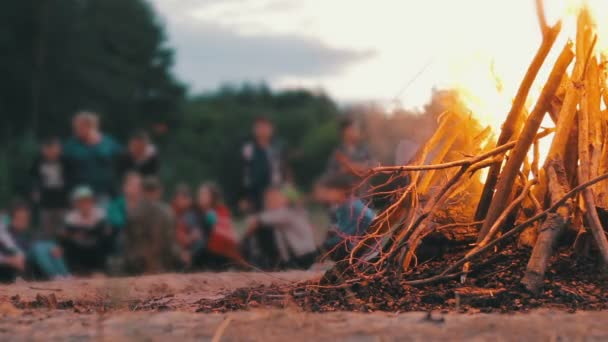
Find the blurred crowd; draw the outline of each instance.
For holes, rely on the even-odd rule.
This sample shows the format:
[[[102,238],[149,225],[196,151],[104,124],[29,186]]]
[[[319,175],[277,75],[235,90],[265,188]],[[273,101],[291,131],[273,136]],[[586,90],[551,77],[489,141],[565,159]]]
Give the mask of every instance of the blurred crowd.
[[[273,270],[293,268],[306,269],[324,257],[339,260],[345,257],[374,220],[376,214],[352,191],[358,176],[371,166],[373,159],[361,140],[360,130],[356,121],[345,118],[341,124],[341,143],[329,158],[327,169],[316,183],[312,196],[302,196],[294,182],[281,145],[275,135],[273,122],[263,116],[255,119],[251,132],[251,138],[243,144],[240,153],[242,176],[237,213],[245,218],[245,228],[237,233],[230,208],[224,203],[221,188],[215,183],[206,179],[196,188],[180,183],[173,189],[166,189],[159,175],[162,157],[146,132],[135,132],[123,146],[109,135],[102,131],[98,116],[90,111],[75,114],[72,123],[73,135],[66,139],[50,137],[41,142],[39,156],[33,161],[30,174],[31,192],[29,196],[14,199],[6,210],[0,210],[0,282],[12,282],[18,277],[29,279],[53,279],[101,273],[111,275],[134,275],[176,271],[207,270],[223,270],[228,268]],[[307,202],[311,199],[327,206],[331,224],[326,238],[318,245],[310,217]]]

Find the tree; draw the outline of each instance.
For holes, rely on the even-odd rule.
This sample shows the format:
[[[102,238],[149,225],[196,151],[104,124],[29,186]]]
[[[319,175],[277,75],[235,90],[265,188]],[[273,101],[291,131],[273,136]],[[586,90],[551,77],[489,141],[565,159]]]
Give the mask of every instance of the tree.
[[[165,177],[171,182],[182,181],[194,184],[203,180],[214,180],[220,183],[228,195],[236,194],[242,176],[239,168],[240,146],[249,135],[252,123],[255,117],[262,115],[268,116],[275,124],[278,138],[287,146],[287,152],[295,180],[299,184],[307,188],[322,171],[328,157],[338,138],[337,121],[339,110],[334,102],[323,94],[317,94],[303,90],[291,90],[274,93],[265,86],[244,85],[240,88],[225,87],[215,92],[198,95],[186,103],[181,123],[176,131],[171,133],[172,138],[163,154],[170,159],[170,168],[165,169]]]
[[[105,129],[123,138],[136,128],[149,128],[156,125],[171,126],[178,121],[179,107],[183,100],[185,88],[172,77],[170,69],[173,63],[173,51],[167,47],[164,29],[145,0],[9,0],[2,3],[0,34],[0,95],[0,142],[3,155],[14,155],[15,151],[8,150],[8,142],[58,134],[65,135],[69,133],[69,121],[74,112],[81,109],[91,109],[101,113]],[[12,159],[10,165],[4,165],[4,173],[21,174],[24,165]],[[9,144],[16,147],[22,144]]]

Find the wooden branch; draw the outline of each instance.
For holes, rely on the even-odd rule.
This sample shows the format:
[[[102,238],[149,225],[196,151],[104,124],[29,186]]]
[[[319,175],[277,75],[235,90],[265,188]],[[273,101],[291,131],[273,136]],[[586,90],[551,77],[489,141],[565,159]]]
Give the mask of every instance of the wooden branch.
[[[485,237],[493,224],[503,211],[508,204],[507,201],[511,193],[513,183],[523,161],[527,154],[545,115],[551,98],[557,89],[566,70],[574,57],[574,55],[569,45],[566,45],[559,57],[547,81],[533,110],[527,120],[522,132],[517,140],[516,144],[510,154],[504,169],[501,174],[484,223],[480,231],[478,241],[482,241]]]
[[[539,71],[552,47],[561,29],[561,22],[558,22],[555,26],[551,27],[546,33],[543,33],[543,41],[532,61],[519,88],[515,97],[511,108],[502,126],[502,129],[496,146],[502,146],[508,142],[517,135],[516,128],[517,124],[520,119],[523,110],[530,90],[537,76]],[[502,165],[498,165],[493,167],[489,170],[475,215],[475,220],[484,220],[492,199],[500,171]]]
[[[509,217],[516,209],[520,208],[521,203],[529,196],[530,190],[533,185],[537,184],[537,180],[532,180],[526,184],[517,198],[513,200],[496,221],[484,239],[475,246],[472,250],[468,252],[465,256],[468,256],[476,253],[480,249],[487,245],[505,223]],[[468,273],[470,269],[470,263],[465,263],[462,271],[464,274]]]
[[[559,237],[564,230],[569,221],[572,210],[570,203],[566,202],[553,213],[549,213],[539,230],[539,234],[528,263],[526,271],[522,282],[529,291],[537,294],[543,285],[545,274],[550,258],[553,254]],[[562,160],[552,160],[547,170],[550,197],[552,202],[556,202],[567,193],[568,183],[566,174]]]
[[[589,97],[595,94],[588,92],[585,92],[579,113],[578,128],[579,126],[579,163],[578,174],[579,182],[584,182],[592,177],[592,173],[593,161],[591,155],[593,150],[599,148],[589,139],[592,134],[590,131],[590,118],[591,112],[596,109],[590,107],[600,104],[595,102],[595,99]],[[585,205],[585,215],[589,229],[595,240],[604,264],[608,265],[608,240],[605,233],[597,213],[593,188],[588,188],[582,191],[582,198]],[[598,157],[596,162],[600,162]]]
[[[601,96],[599,79],[599,66],[594,55],[590,60],[587,69],[585,80],[585,93],[584,100],[580,107],[585,107],[587,112],[589,125],[588,130],[589,155],[590,159],[589,172],[589,178],[593,178],[601,174],[601,158],[603,138],[602,127],[602,119],[600,107],[601,105]],[[598,198],[604,199],[606,194],[606,187],[600,184],[591,188],[594,193],[596,200],[596,204],[599,204]]]
[[[549,29],[550,29],[547,23],[545,13],[543,0],[536,0],[536,11],[541,31],[542,32],[544,38],[548,33]]]
[[[481,161],[504,153],[512,149],[516,145],[516,141],[511,141],[511,142],[504,144],[489,151],[476,156],[455,161],[432,165],[421,165],[413,164],[415,165],[392,166],[382,166],[373,168],[368,171],[368,175],[371,175],[379,173],[386,173],[401,172],[416,171],[435,170],[452,168],[475,164]],[[541,139],[554,132],[552,129],[545,129],[536,135],[536,140]]]
[[[530,225],[542,219],[546,218],[549,213],[553,213],[567,201],[577,195],[583,190],[593,185],[608,179],[608,172],[587,182],[578,185],[571,190],[547,209],[540,213],[514,227],[503,235],[489,243],[485,246],[474,253],[461,259],[448,267],[438,275],[422,279],[407,281],[402,283],[406,285],[423,285],[440,281],[447,279],[452,272],[479,255],[491,249],[491,248],[521,232]]]
[[[437,164],[441,163],[449,152],[456,139],[460,136],[461,132],[452,132],[445,140],[442,145],[440,149],[434,157],[431,163],[433,164]],[[417,187],[420,192],[424,194],[427,193],[436,170],[436,169],[432,170],[428,170],[422,177],[419,181]]]

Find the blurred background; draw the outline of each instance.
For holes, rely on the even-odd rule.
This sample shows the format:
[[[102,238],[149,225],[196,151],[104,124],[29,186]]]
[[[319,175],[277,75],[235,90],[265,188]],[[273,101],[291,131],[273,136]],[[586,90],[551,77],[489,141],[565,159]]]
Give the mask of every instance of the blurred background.
[[[335,47],[288,27],[298,4],[287,1],[90,0],[13,0],[3,2],[0,31],[0,191],[0,205],[5,206],[15,194],[28,192],[28,169],[37,151],[37,143],[47,136],[70,136],[72,116],[82,109],[100,114],[102,129],[123,143],[135,130],[147,130],[162,155],[161,177],[169,189],[176,182],[197,183],[202,179],[214,179],[222,185],[230,203],[234,204],[240,173],[236,166],[242,142],[249,136],[252,119],[265,114],[275,122],[277,135],[284,140],[296,182],[306,190],[321,172],[339,138],[337,121],[344,114],[361,116],[365,133],[379,161],[393,163],[395,145],[405,136],[420,142],[432,131],[436,115],[442,111],[440,97],[447,95],[425,89],[424,98],[414,110],[391,110],[391,115],[385,116],[387,99],[377,98],[378,82],[365,84],[358,75],[347,88],[354,91],[337,91],[343,85],[327,79],[336,79],[350,68],[370,60],[377,54],[371,47]],[[401,91],[404,81],[415,77],[425,63],[419,63],[389,80],[393,93]],[[244,31],[258,26],[268,16],[277,19],[272,28]],[[305,29],[307,14],[294,17]]]

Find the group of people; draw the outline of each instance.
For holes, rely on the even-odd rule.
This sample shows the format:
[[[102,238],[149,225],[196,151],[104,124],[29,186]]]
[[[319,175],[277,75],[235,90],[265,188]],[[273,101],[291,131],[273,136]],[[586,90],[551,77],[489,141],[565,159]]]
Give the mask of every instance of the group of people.
[[[221,270],[228,267],[268,269],[307,268],[326,255],[336,260],[344,258],[373,222],[375,214],[353,191],[356,175],[370,166],[371,157],[361,142],[357,122],[345,119],[341,126],[342,142],[330,158],[327,170],[315,185],[314,199],[328,206],[332,224],[327,237],[320,245],[316,244],[314,230],[302,198],[290,178],[282,147],[274,137],[274,126],[268,118],[258,117],[253,124],[252,137],[241,149],[242,174],[239,212],[245,216],[246,228],[243,234],[236,233],[230,208],[223,203],[221,190],[216,183],[206,182],[194,189],[185,184],[176,185],[169,202],[165,202],[165,189],[159,177],[160,163],[158,150],[144,131],[132,134],[125,149],[111,137],[101,131],[98,116],[94,113],[82,112],[75,115],[72,123],[73,135],[65,141],[57,137],[48,138],[41,143],[40,152],[31,169],[31,195],[24,198],[16,198],[5,213],[0,212],[0,282],[10,282],[20,276],[38,279],[53,279],[97,273],[138,275],[171,271],[204,269]]]

